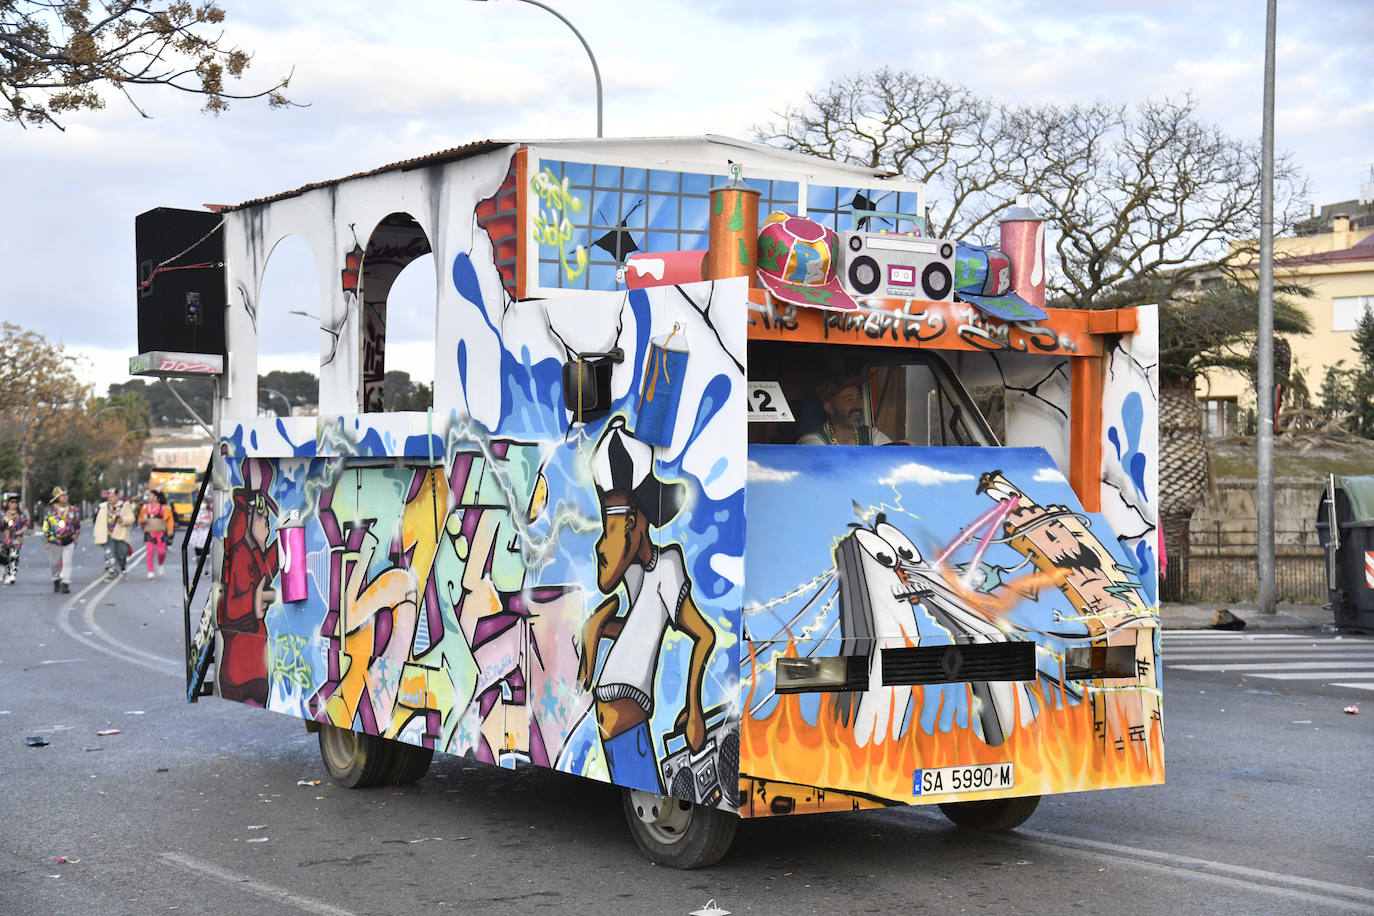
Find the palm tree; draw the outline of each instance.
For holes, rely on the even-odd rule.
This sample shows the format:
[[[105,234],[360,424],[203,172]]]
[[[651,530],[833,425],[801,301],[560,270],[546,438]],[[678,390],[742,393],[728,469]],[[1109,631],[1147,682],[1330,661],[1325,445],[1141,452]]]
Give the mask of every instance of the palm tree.
[[[1252,375],[1255,357],[1258,303],[1256,291],[1228,280],[1186,297],[1176,297],[1161,303],[1159,320],[1160,384],[1159,426],[1160,472],[1160,520],[1168,553],[1169,571],[1161,587],[1162,600],[1180,600],[1188,590],[1189,528],[1194,509],[1210,486],[1210,472],[1201,416],[1195,393],[1198,376],[1210,370],[1221,369]],[[1293,284],[1275,284],[1274,327],[1276,334],[1310,334],[1310,316],[1287,296],[1311,297],[1311,289]],[[1281,366],[1276,359],[1275,382],[1291,385],[1287,360]],[[1286,342],[1275,337],[1276,356],[1290,352]]]

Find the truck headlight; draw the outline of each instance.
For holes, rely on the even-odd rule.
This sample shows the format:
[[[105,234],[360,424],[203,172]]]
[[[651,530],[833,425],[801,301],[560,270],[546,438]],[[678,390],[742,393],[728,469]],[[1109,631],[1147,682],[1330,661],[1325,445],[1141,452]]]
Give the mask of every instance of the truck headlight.
[[[1109,646],[1105,645],[1071,646],[1064,653],[1065,678],[1069,680],[1083,680],[1113,678],[1133,678],[1137,676],[1136,649],[1134,645]]]
[[[778,658],[775,663],[775,691],[779,693],[817,691],[862,690],[867,686],[868,656],[831,656],[825,657],[791,658]]]

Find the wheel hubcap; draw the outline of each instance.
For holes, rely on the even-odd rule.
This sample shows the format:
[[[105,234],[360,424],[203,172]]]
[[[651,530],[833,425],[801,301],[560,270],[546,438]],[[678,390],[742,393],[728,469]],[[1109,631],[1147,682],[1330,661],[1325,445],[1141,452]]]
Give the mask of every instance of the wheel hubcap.
[[[334,770],[342,772],[348,768],[355,754],[356,748],[356,737],[352,731],[332,726],[324,726],[322,748],[327,758],[327,762]]]
[[[630,790],[630,797],[633,810],[650,835],[658,842],[667,845],[680,841],[692,821],[692,807],[689,803],[665,796],[640,790]]]

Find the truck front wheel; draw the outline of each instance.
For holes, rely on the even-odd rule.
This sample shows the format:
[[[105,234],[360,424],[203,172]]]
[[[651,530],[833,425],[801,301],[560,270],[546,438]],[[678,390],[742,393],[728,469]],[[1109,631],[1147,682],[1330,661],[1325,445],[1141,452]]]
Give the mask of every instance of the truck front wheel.
[[[740,818],[724,811],[645,791],[625,789],[623,795],[625,815],[632,835],[644,854],[655,864],[681,869],[691,869],[709,866],[718,861],[728,849],[733,839]]]
[[[1023,824],[1038,807],[1040,795],[975,801],[943,803],[938,806],[948,819],[961,828],[979,832],[1001,832],[1011,830]]]

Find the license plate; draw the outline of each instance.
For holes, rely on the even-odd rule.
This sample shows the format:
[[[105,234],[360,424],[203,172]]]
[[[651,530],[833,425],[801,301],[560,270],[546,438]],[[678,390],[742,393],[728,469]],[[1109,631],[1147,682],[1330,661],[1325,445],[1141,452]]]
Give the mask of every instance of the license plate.
[[[913,794],[918,796],[1009,789],[1014,787],[1014,765],[1010,762],[993,764],[922,769],[915,770],[913,780]]]

